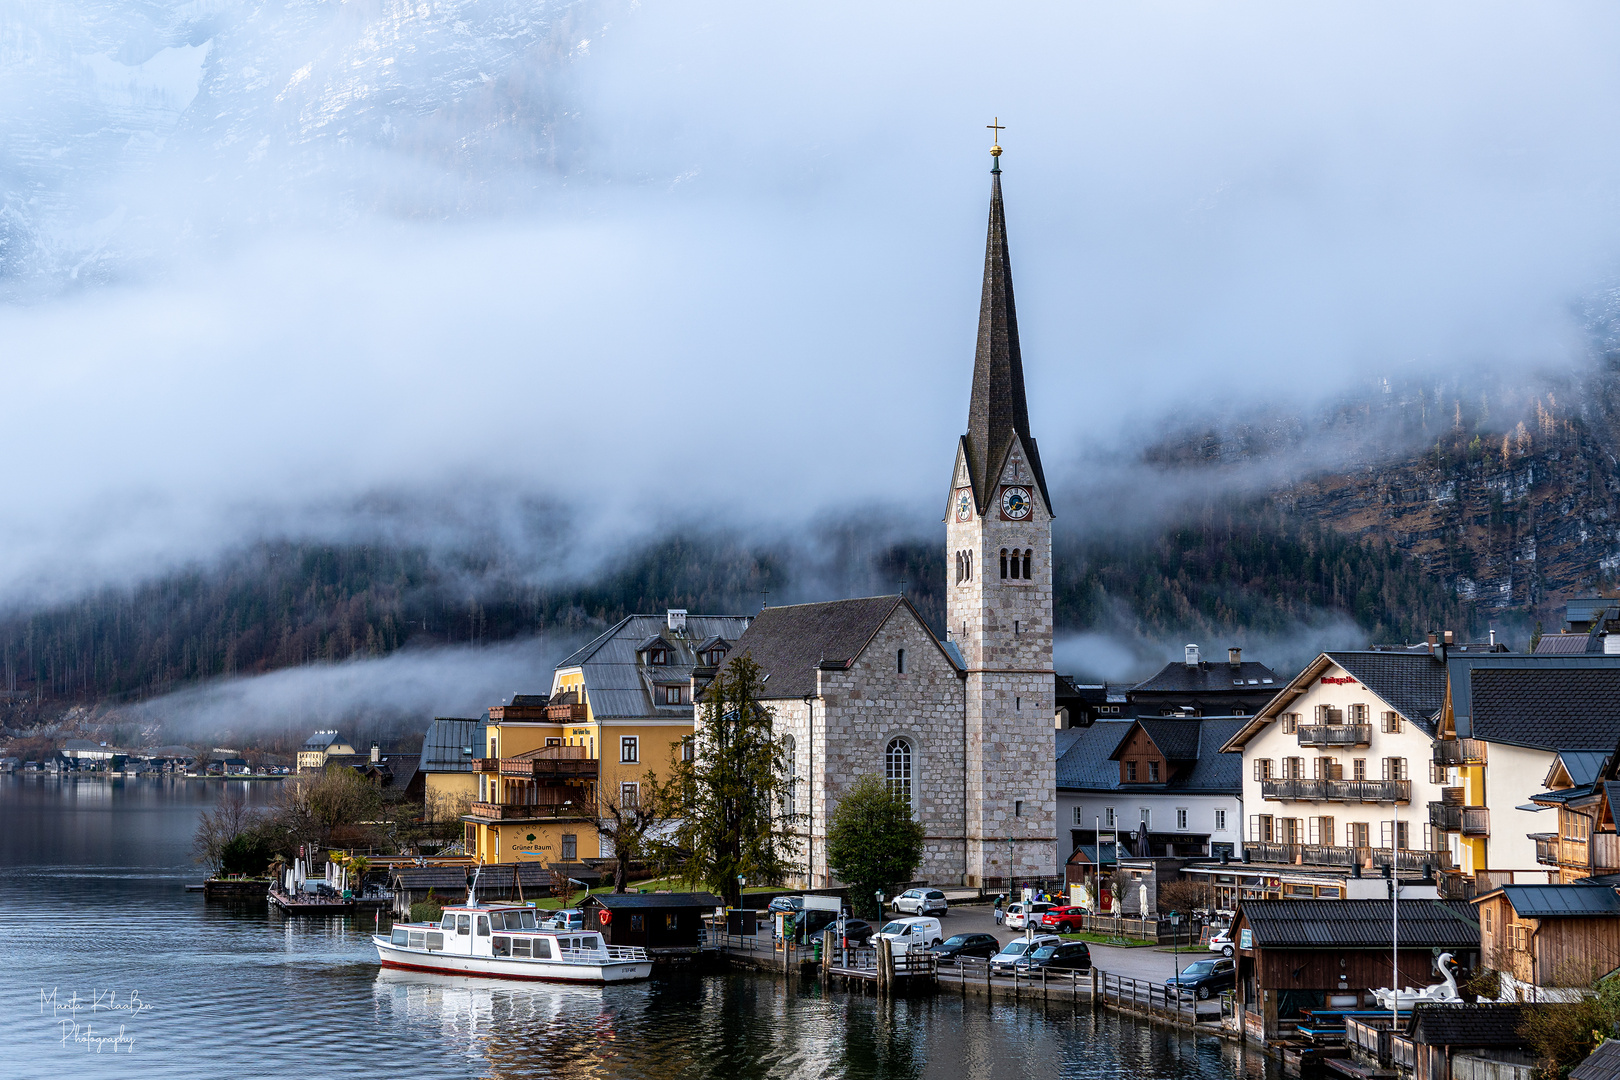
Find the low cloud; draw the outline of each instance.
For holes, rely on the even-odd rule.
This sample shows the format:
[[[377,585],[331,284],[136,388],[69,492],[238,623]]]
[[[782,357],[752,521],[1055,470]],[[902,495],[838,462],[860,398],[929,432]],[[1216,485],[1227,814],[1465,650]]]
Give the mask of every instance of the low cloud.
[[[1262,663],[1274,670],[1281,681],[1290,679],[1318,654],[1327,650],[1364,648],[1368,643],[1366,633],[1345,615],[1323,611],[1318,619],[1298,622],[1282,633],[1262,634],[1240,630],[1214,637],[1196,632],[1181,638],[1153,638],[1141,634],[1121,621],[1110,627],[1059,635],[1054,642],[1054,663],[1056,670],[1084,682],[1135,683],[1153,674],[1166,664],[1183,660],[1186,643],[1199,644],[1204,659],[1225,661],[1227,648],[1240,647],[1245,660]]]

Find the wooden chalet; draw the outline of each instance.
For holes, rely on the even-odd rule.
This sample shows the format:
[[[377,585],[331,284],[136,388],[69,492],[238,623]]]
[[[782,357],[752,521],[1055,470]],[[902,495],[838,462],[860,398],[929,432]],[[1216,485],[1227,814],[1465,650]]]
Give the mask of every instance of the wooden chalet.
[[[1488,966],[1501,971],[1511,990],[1524,1000],[1557,1000],[1566,995],[1546,994],[1547,990],[1584,988],[1620,965],[1620,894],[1611,886],[1597,882],[1560,885],[1505,885],[1472,901],[1478,913],[1481,949]]]
[[[1271,1042],[1307,1009],[1358,1009],[1378,1007],[1370,991],[1392,985],[1392,903],[1387,899],[1324,901],[1314,900],[1252,900],[1241,903],[1231,931],[1237,945],[1237,1003],[1248,1037]],[[1425,986],[1441,980],[1434,967],[1436,954],[1448,951],[1464,971],[1478,968],[1481,931],[1467,902],[1406,898],[1399,903],[1399,985]]]

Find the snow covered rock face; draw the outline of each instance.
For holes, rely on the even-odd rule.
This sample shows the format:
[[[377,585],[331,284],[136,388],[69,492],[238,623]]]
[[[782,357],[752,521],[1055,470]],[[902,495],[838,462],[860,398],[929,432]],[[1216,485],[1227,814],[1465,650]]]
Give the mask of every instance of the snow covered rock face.
[[[0,192],[0,290],[12,296],[73,281],[114,279],[171,244],[252,223],[324,220],[374,210],[416,218],[507,205],[542,175],[568,166],[556,118],[578,113],[566,103],[566,70],[602,32],[607,5],[589,0],[275,0],[270,2],[95,0],[50,5],[0,1]]]

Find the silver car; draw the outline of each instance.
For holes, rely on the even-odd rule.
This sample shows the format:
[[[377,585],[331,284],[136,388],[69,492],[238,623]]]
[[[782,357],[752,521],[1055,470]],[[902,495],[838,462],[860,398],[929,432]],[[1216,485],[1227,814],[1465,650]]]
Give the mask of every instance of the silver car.
[[[892,905],[896,910],[914,915],[944,915],[948,913],[948,902],[944,894],[939,889],[920,888],[907,890],[893,899]]]

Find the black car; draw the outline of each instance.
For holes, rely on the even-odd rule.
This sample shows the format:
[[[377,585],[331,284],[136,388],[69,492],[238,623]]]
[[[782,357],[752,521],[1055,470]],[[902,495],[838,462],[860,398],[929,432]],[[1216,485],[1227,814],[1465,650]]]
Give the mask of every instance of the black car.
[[[797,913],[804,910],[804,897],[800,895],[786,895],[775,897],[770,901],[767,910],[772,913]]]
[[[869,922],[855,918],[848,918],[845,922],[845,940],[851,945],[863,945],[868,943],[875,929]]]
[[[1166,985],[1169,990],[1183,995],[1190,994],[1200,999],[1206,999],[1223,990],[1235,988],[1235,960],[1222,957],[1199,960],[1187,967],[1178,975],[1166,980]]]
[[[1021,974],[1043,969],[1089,971],[1092,965],[1088,945],[1082,941],[1067,941],[1060,944],[1046,944],[1035,950],[1028,956],[1020,958],[1015,964]]]
[[[956,934],[931,948],[930,952],[942,959],[950,959],[964,957],[975,957],[987,959],[1000,951],[1001,947],[999,940],[992,935],[981,933]]]

